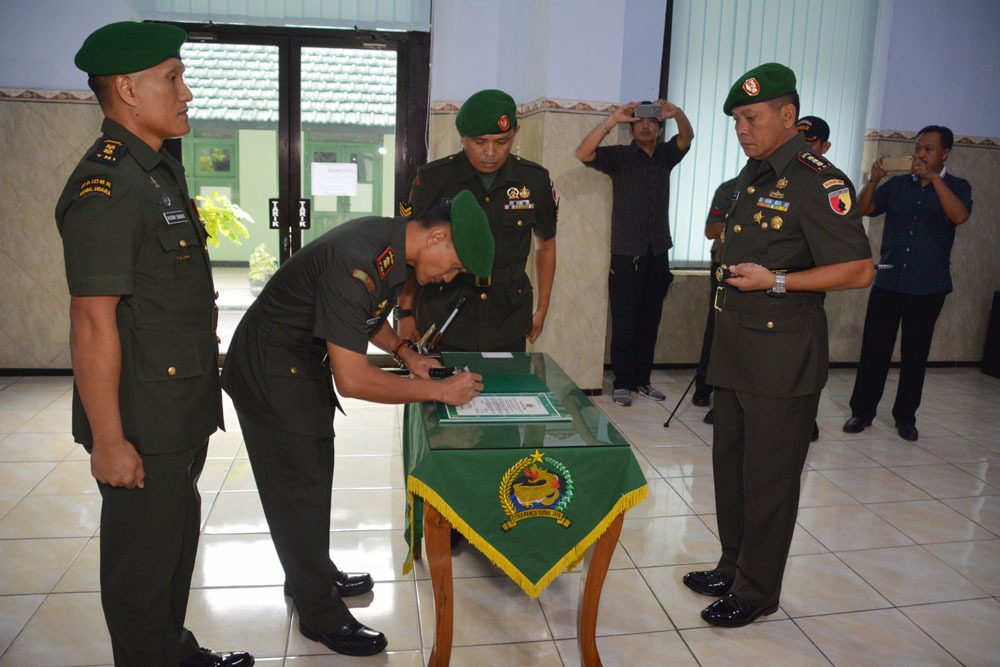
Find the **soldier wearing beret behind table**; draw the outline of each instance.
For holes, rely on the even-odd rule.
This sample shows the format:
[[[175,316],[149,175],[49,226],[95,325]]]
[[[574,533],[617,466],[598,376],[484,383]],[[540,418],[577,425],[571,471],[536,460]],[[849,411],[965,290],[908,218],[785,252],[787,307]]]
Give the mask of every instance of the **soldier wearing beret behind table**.
[[[555,191],[546,168],[511,153],[519,127],[514,99],[501,90],[482,90],[468,98],[456,116],[456,125],[464,150],[421,167],[412,186],[409,203],[401,203],[402,210],[418,218],[437,204],[449,201],[462,189],[470,190],[486,213],[496,244],[496,260],[488,277],[461,276],[449,285],[418,286],[411,281],[402,292],[396,312],[401,337],[416,340],[433,324],[440,326],[461,298],[465,298],[463,311],[454,320],[438,349],[457,351],[525,351],[527,342],[534,342],[542,332],[549,305],[556,264],[556,233],[557,203]],[[525,268],[534,238],[537,299],[533,312],[533,289]]]
[[[183,167],[162,149],[163,140],[188,133],[187,105],[193,97],[183,81],[184,66],[178,54],[187,34],[174,26],[125,22],[107,25],[89,36],[76,56],[76,67],[86,72],[105,117],[102,137],[87,151],[68,180],[56,208],[56,220],[62,239],[71,306],[70,343],[74,376],[73,435],[91,454],[91,470],[102,496],[100,574],[102,602],[117,667],[250,667],[255,659],[246,652],[217,653],[202,648],[184,624],[202,514],[197,482],[205,461],[209,436],[222,425],[213,281],[205,242],[206,234],[187,192]]]
[[[826,291],[864,287],[872,283],[873,267],[869,243],[860,219],[853,186],[844,174],[808,147],[796,124],[799,109],[794,72],[782,65],[770,62],[748,72],[733,84],[722,111],[735,119],[736,136],[749,159],[737,179],[735,198],[726,219],[715,302],[716,320],[706,380],[715,387],[713,469],[721,558],[714,570],[689,572],[682,581],[695,592],[720,598],[701,611],[702,619],[715,626],[740,627],[777,610],[785,565],[796,519],[801,477],[821,391],[827,378],[828,343],[823,298]]]
[[[494,242],[484,213],[468,190],[457,194],[451,204],[435,207],[417,219],[368,217],[344,223],[308,244],[279,268],[237,326],[221,373],[224,390],[233,398],[267,522],[286,577],[285,593],[295,600],[301,634],[339,653],[360,656],[377,654],[387,647],[386,636],[358,622],[341,598],[366,593],[374,587],[370,574],[342,572],[330,559],[331,494],[334,468],[334,415],[339,406],[333,383],[341,396],[383,403],[407,403],[435,400],[454,405],[466,403],[483,390],[481,375],[466,372],[438,381],[430,380],[430,369],[441,364],[412,350],[387,324],[388,313],[408,278],[428,287],[447,284],[466,273],[485,278],[493,265]],[[366,355],[369,342],[392,354],[416,377],[410,379],[390,374],[370,364]]]

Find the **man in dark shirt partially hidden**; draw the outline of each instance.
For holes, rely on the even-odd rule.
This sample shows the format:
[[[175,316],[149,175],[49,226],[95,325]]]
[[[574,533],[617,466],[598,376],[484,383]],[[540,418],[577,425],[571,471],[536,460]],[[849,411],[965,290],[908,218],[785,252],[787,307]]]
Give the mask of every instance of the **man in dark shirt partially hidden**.
[[[877,273],[869,296],[860,358],[850,405],[853,414],[842,427],[846,433],[858,433],[871,424],[883,392],[897,332],[902,327],[901,364],[897,393],[892,412],[898,434],[907,441],[918,440],[915,415],[920,403],[927,362],[935,324],[948,293],[952,291],[950,256],[956,228],[968,220],[972,208],[971,187],[968,181],[948,173],[945,164],[953,143],[953,132],[945,127],[933,125],[924,128],[918,133],[910,173],[895,176],[880,187],[875,186],[887,175],[881,157],[872,165],[870,180],[860,193],[859,205],[861,213],[868,216],[886,215],[883,233],[880,265],[888,265]]]
[[[609,295],[612,323],[611,358],[613,374],[613,400],[618,406],[631,406],[633,392],[660,402],[666,397],[649,382],[664,299],[673,278],[669,268],[667,251],[672,247],[668,217],[670,172],[689,150],[694,134],[691,124],[681,109],[668,101],[657,100],[658,116],[637,118],[633,102],[618,107],[585,137],[576,151],[577,158],[590,167],[608,174],[612,178],[613,193]],[[633,139],[629,145],[599,146],[613,127],[622,122],[629,123]],[[674,118],[679,132],[668,142],[660,142],[665,121]]]

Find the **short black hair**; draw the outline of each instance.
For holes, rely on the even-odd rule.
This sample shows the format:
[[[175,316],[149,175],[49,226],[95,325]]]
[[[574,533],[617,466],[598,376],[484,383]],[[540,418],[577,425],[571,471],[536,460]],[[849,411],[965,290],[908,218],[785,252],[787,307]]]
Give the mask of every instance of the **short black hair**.
[[[100,106],[104,108],[110,98],[112,86],[113,76],[88,76],[88,85],[93,92]]]
[[[918,133],[918,137],[924,134],[934,132],[938,133],[941,140],[942,148],[949,149],[953,147],[954,136],[952,131],[946,127],[938,125],[930,125],[921,129]]]
[[[451,202],[449,201],[444,203],[440,203],[427,211],[419,220],[422,227],[427,229],[441,225],[451,223]]]
[[[791,104],[794,106],[796,119],[799,117],[800,109],[800,105],[799,94],[795,91],[790,93],[774,98],[769,101],[773,109],[778,110],[783,106],[787,104]]]

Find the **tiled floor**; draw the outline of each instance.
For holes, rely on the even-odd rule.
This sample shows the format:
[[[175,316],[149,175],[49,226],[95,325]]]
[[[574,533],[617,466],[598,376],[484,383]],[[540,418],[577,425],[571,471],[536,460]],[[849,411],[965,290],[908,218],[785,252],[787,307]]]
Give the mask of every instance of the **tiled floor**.
[[[712,565],[717,557],[708,427],[701,422],[704,411],[685,403],[667,430],[662,425],[690,378],[690,372],[657,372],[653,381],[669,395],[663,404],[639,399],[632,408],[616,408],[607,395],[595,399],[632,441],[650,485],[650,498],[629,513],[604,589],[597,640],[605,665],[764,666],[1000,665],[1000,382],[972,369],[930,370],[919,417],[920,439],[915,445],[899,439],[884,415],[865,433],[849,437],[841,431],[854,372],[834,370],[820,406],[821,437],[809,454],[798,522],[779,612],[744,629],[724,630],[704,626],[697,613],[709,600],[684,589],[680,577],[691,568]],[[400,457],[400,409],[352,403],[344,420],[339,415],[332,540],[335,559],[343,568],[371,570],[377,581],[374,594],[350,601],[358,618],[388,634],[389,653],[372,659],[336,656],[298,634],[295,613],[281,594],[282,573],[269,539],[239,431],[215,435],[201,484],[204,495],[204,525],[187,623],[205,646],[253,650],[261,666],[316,667],[357,664],[414,667],[426,660],[434,628],[428,571],[420,563],[409,577],[399,574],[406,550],[402,535],[403,482]],[[72,443],[69,433],[69,378],[0,378],[0,667],[108,665],[112,657],[100,607],[97,581],[99,500],[83,450]],[[456,630],[453,666],[576,665],[575,616],[580,574],[565,574],[533,601],[466,545],[455,557]],[[886,395],[894,396],[894,374]]]

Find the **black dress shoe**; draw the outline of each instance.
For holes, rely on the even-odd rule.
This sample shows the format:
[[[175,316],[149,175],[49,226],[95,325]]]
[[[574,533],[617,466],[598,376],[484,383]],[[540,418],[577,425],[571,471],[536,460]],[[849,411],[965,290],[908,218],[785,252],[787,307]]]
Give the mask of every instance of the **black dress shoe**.
[[[206,648],[200,648],[195,653],[180,662],[180,667],[251,667],[255,662],[254,657],[249,653],[240,651],[238,652],[214,652]]]
[[[707,424],[714,424],[714,409],[710,409],[705,415],[702,421]]]
[[[820,432],[818,427],[818,423],[814,421],[813,427],[810,440],[812,442],[816,442],[819,438]]]
[[[387,640],[382,633],[369,628],[354,619],[351,622],[329,633],[321,633],[313,631],[300,624],[299,629],[305,637],[323,644],[333,651],[341,654],[355,656],[369,656],[383,652],[387,645]]]
[[[910,441],[914,441],[918,440],[918,431],[915,425],[897,423],[896,426],[899,436],[905,440]]]
[[[717,568],[709,571],[694,571],[686,573],[683,578],[683,583],[692,590],[700,594],[717,597],[721,597],[727,594],[732,586],[733,580],[721,572]]]
[[[720,599],[712,603],[701,612],[701,618],[711,625],[723,627],[741,627],[749,624],[762,615],[769,615],[778,610],[778,603],[766,607],[745,601],[731,592]]]
[[[868,426],[872,425],[872,419],[863,419],[859,417],[853,416],[844,423],[843,431],[847,433],[860,433]]]
[[[357,596],[371,591],[374,585],[374,581],[370,574],[366,573],[352,573],[337,571],[332,578],[339,595],[343,598]],[[286,580],[283,587],[285,597],[292,597],[292,593],[289,585]]]
[[[711,399],[711,394],[700,394],[696,393],[692,395],[692,404],[699,407],[706,407],[710,405]]]

